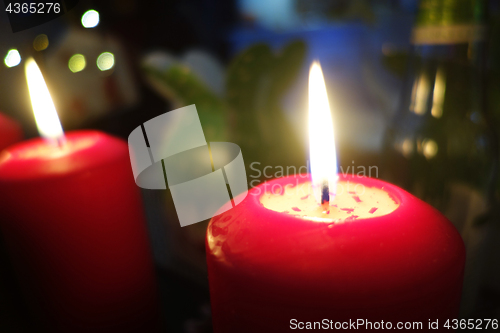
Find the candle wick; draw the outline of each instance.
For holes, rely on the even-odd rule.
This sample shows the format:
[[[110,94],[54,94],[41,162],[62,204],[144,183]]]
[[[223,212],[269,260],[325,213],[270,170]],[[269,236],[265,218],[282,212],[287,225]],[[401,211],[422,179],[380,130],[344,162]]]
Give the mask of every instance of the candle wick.
[[[322,184],[321,201],[321,205],[324,207],[328,207],[329,205],[330,197],[329,192],[329,188],[328,181],[326,180],[324,180]]]
[[[66,141],[64,136],[61,136],[56,139],[56,143],[59,148],[61,148],[65,145],[65,141]]]

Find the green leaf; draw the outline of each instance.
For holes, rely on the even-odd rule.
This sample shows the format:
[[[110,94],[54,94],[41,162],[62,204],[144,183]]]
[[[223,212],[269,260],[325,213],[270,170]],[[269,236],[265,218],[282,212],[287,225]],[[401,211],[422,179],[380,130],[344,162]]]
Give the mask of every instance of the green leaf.
[[[272,66],[271,73],[273,82],[272,87],[271,97],[277,99],[286,93],[286,92],[294,82],[300,70],[306,56],[307,46],[303,41],[294,41],[287,45],[277,56],[274,60],[274,65]]]
[[[195,104],[197,108],[200,119],[207,141],[225,141],[229,140],[227,118],[227,107],[224,101],[209,89],[205,85],[188,67],[180,65],[173,65],[163,72],[151,66],[144,66],[143,69],[153,86],[161,93],[169,99],[174,101],[177,107]]]
[[[234,141],[242,147],[247,165],[255,160],[265,165],[305,165],[305,156],[296,134],[280,106],[283,97],[295,80],[302,66],[306,53],[306,44],[301,41],[294,41],[285,46],[278,54],[274,54],[266,44],[256,44],[245,50],[234,58],[229,67],[226,78],[227,100],[235,120],[233,135]]]

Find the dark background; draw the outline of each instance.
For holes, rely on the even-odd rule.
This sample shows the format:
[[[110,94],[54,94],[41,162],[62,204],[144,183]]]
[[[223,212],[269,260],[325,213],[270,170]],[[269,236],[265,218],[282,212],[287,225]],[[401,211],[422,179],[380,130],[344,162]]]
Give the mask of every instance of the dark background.
[[[74,119],[69,115],[73,108],[56,93],[52,94],[65,130],[84,128],[99,129],[126,139],[131,131],[144,122],[178,106],[175,99],[166,98],[149,84],[140,65],[145,57],[156,51],[164,52],[179,60],[191,50],[202,50],[223,68],[242,50],[257,42],[264,42],[277,52],[289,41],[297,39],[305,41],[308,46],[306,57],[297,77],[282,99],[283,108],[305,148],[306,136],[303,121],[306,109],[307,70],[312,59],[319,59],[322,63],[331,100],[335,99],[341,110],[336,118],[342,124],[336,134],[341,165],[378,165],[383,133],[398,105],[402,78],[398,62],[391,69],[384,64],[384,56],[408,51],[410,34],[417,7],[416,1],[408,0],[348,1],[271,1],[185,0],[171,1],[112,0],[108,1],[80,1],[70,12],[48,23],[17,33],[12,32],[5,12],[0,13],[0,55],[6,54],[9,49],[17,48],[24,59],[31,55],[39,60],[50,90],[57,91],[58,84],[66,84],[65,77],[52,70],[63,53],[60,67],[68,69],[64,46],[70,33],[79,32],[73,43],[89,35],[89,46],[94,40],[99,53],[109,45],[120,45],[120,51],[115,53],[117,68],[110,76],[100,77],[93,58],[87,61],[88,77],[106,81],[124,70],[128,76],[122,81],[131,83],[134,98],[107,101],[100,106],[102,112]],[[157,268],[165,326],[169,332],[211,332],[208,284],[203,258],[204,224],[181,229],[171,212],[165,212],[162,203],[169,194],[143,191],[144,200]],[[33,118],[21,63],[12,69],[0,64],[0,110],[19,121],[27,138],[38,136]],[[6,253],[2,246],[0,269],[0,332],[35,332],[37,328],[26,312]],[[500,316],[500,303],[498,293],[485,294],[480,314],[487,317]],[[81,16],[87,9],[96,9],[100,15],[100,23],[95,29],[84,29],[80,23]],[[50,46],[42,51],[33,51],[32,42],[40,34],[47,34]],[[490,16],[495,17],[500,7],[496,1],[489,1]],[[84,97],[93,98],[92,91],[82,87]],[[176,235],[185,243],[178,244],[171,239]],[[79,73],[75,73],[74,83],[78,88]],[[177,256],[177,251],[185,251],[185,256]]]

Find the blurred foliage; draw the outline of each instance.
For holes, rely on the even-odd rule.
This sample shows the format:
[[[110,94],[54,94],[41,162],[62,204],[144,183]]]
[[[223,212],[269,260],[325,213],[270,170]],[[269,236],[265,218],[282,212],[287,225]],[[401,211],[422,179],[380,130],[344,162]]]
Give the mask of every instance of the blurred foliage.
[[[488,85],[489,107],[491,113],[495,118],[498,130],[500,130],[500,58],[500,15],[491,18],[489,26],[490,33],[488,59]]]
[[[486,58],[486,67],[484,81],[486,85],[486,90],[487,106],[485,111],[488,119],[493,125],[497,139],[497,145],[500,145],[500,52],[500,15],[490,16],[487,22],[488,34]],[[406,75],[409,58],[409,53],[403,51],[383,52],[381,60],[386,69],[398,77],[402,78]],[[461,104],[463,96],[459,93],[454,95],[453,100],[458,109]],[[500,196],[500,177],[496,177],[497,196]],[[448,176],[449,170],[444,170],[444,174]],[[462,161],[462,166],[467,161]],[[482,223],[481,218],[477,223]],[[500,215],[500,212],[495,213]],[[448,92],[453,92],[453,88],[452,90]]]
[[[247,49],[234,58],[229,66],[226,76],[226,82],[227,102],[234,115],[232,127],[236,129],[233,133],[232,139],[244,149],[246,161],[258,161],[265,165],[305,165],[305,155],[302,149],[303,145],[298,141],[297,136],[280,105],[283,95],[295,80],[305,57],[306,47],[302,41],[295,41],[284,47],[279,54],[274,54],[267,44],[257,44]]]
[[[498,93],[500,90],[500,14],[489,18],[488,23],[489,39],[487,44],[488,48],[487,55],[487,69],[486,73],[488,86],[488,97],[489,113],[495,118],[497,130],[500,130],[500,94]],[[400,51],[395,51],[393,52],[387,52],[382,54],[381,61],[388,71],[401,78],[405,75],[407,67],[408,57],[408,52]]]
[[[204,85],[192,71],[188,67],[181,65],[174,65],[164,71],[160,71],[154,67],[150,66],[144,66],[143,69],[146,74],[151,80],[154,86],[170,99],[174,101],[175,108],[193,104],[196,104],[199,115],[207,141],[226,141],[228,136],[226,123],[227,113],[227,106],[225,102]]]
[[[163,71],[153,66],[144,66],[143,70],[153,86],[172,101],[177,108],[195,103],[197,108],[207,141],[228,141],[236,143],[241,147],[246,165],[256,161],[265,165],[302,166],[306,160],[303,145],[299,141],[281,106],[281,101],[285,93],[295,81],[306,55],[306,44],[301,41],[293,41],[285,46],[279,53],[274,53],[267,44],[255,44],[234,57],[227,68],[225,84],[226,92],[225,97],[219,97],[208,87],[185,65],[174,65]]]
[[[488,27],[489,25],[489,34],[487,59],[487,71],[486,71],[488,86],[488,102],[490,114],[495,118],[497,127],[500,131],[500,94],[498,93],[500,90],[500,16],[490,17]],[[408,59],[408,52],[400,51],[383,53],[382,56],[381,61],[388,71],[401,78],[404,77],[406,71]]]
[[[434,0],[419,0],[419,10],[416,17],[415,26],[445,26],[459,24],[467,24],[484,22],[484,10],[485,0],[456,0],[452,1]]]

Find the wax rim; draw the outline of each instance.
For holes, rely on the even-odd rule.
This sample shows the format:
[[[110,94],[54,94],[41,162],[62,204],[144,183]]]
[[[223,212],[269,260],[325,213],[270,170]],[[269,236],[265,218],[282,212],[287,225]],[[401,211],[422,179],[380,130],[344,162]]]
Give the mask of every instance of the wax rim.
[[[361,217],[366,219],[380,216],[384,216],[394,212],[400,203],[384,189],[374,186],[367,186],[353,179],[346,181],[339,179],[337,183],[337,192],[340,187],[341,190],[330,203],[329,207],[321,207],[313,197],[311,189],[311,182],[308,178],[293,185],[289,184],[282,188],[278,191],[274,191],[274,185],[264,193],[259,196],[259,200],[266,209],[288,214],[295,217],[321,223],[342,223],[353,222]],[[360,184],[364,192],[357,192],[356,187]],[[355,203],[344,201],[350,197],[357,202]],[[306,191],[301,187],[306,186]],[[328,209],[328,214],[323,211]],[[293,193],[287,193],[288,189]],[[297,191],[302,191],[301,195]],[[370,211],[375,207],[375,211]],[[367,207],[371,207],[369,211]]]
[[[105,165],[111,164],[128,157],[128,147],[126,142],[121,139],[96,130],[79,130],[66,133],[65,137],[66,141],[69,145],[61,150],[61,153],[50,154],[46,155],[35,153],[30,156],[29,150],[34,149],[44,149],[51,144],[39,137],[21,142],[13,145],[0,153],[0,182],[25,181],[31,181],[57,177],[65,177],[73,175],[77,173],[84,173],[95,168],[99,168]],[[83,140],[88,140],[87,144],[81,145],[71,145],[72,141],[76,142]],[[53,147],[55,152],[59,147]]]
[[[398,214],[400,211],[405,201],[401,191],[403,191],[396,186],[378,179],[369,177],[364,177],[340,174],[338,180],[341,181],[352,181],[354,179],[359,180],[359,183],[368,187],[373,187],[385,191],[389,196],[398,206],[391,212],[385,215],[365,218],[358,218],[354,221],[369,220],[377,220],[391,214]],[[285,215],[290,218],[309,222],[313,223],[317,223],[317,221],[281,212],[266,208],[261,202],[260,198],[267,193],[263,189],[266,184],[271,187],[275,184],[280,183],[289,184],[285,181],[293,179],[300,179],[299,184],[310,180],[310,174],[306,173],[273,179],[268,182],[259,185],[249,190],[248,195],[254,198],[246,198],[252,200],[253,205],[260,209],[281,215]],[[324,221],[323,224],[336,224],[334,220],[329,221]],[[262,192],[258,194],[253,194],[258,191]],[[365,182],[373,183],[368,185]]]

